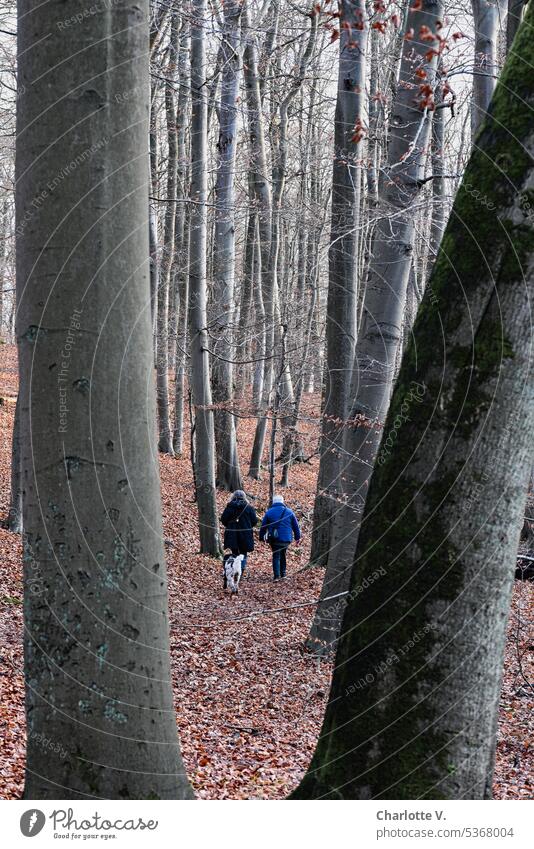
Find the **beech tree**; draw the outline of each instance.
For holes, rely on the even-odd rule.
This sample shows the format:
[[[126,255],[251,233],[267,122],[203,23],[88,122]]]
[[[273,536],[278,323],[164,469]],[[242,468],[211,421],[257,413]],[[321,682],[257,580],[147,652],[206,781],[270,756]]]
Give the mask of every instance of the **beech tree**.
[[[154,462],[156,430],[148,257],[148,3],[103,5],[96,14],[86,16],[84,3],[40,5],[21,0],[18,11],[20,93],[17,120],[17,274],[22,484],[24,505],[25,661],[27,736],[26,799],[189,798],[193,796],[180,758],[170,678],[167,595],[158,476]],[[62,757],[40,743],[43,738],[62,742]],[[43,198],[38,211],[32,203],[35,197]]]
[[[462,183],[400,372],[384,430],[381,453],[372,480],[356,556],[328,706],[315,756],[294,798],[425,799],[488,798],[491,794],[497,719],[505,635],[519,537],[533,453],[531,435],[534,424],[534,374],[531,345],[532,299],[534,292],[534,218],[532,214],[534,146],[531,117],[534,100],[534,6],[529,4]],[[424,388],[407,413],[403,406],[415,385]],[[392,448],[386,438],[395,433]]]
[[[206,0],[193,0],[191,28],[191,87],[192,107],[191,130],[191,194],[189,272],[189,313],[191,368],[191,388],[194,411],[195,467],[195,485],[199,519],[200,551],[217,556],[220,551],[217,511],[215,497],[215,442],[209,362],[206,299],[207,213],[207,119],[208,102],[205,95],[206,73]]]

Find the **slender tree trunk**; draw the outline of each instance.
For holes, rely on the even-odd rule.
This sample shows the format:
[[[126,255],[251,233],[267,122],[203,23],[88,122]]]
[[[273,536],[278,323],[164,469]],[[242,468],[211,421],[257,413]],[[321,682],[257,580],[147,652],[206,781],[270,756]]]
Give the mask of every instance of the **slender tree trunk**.
[[[149,245],[151,317],[153,336],[154,359],[156,359],[157,351],[157,324],[158,302],[159,276],[158,247],[158,228],[157,205],[156,200],[149,200]],[[153,198],[157,198],[158,192],[158,158],[155,102],[156,92],[156,83],[152,80],[151,89],[150,122],[149,144],[150,148],[150,191]]]
[[[215,411],[215,431],[217,454],[217,486],[230,491],[242,488],[242,482],[237,447],[235,420],[229,408],[233,399],[233,367],[232,362],[235,357],[235,348],[233,344],[235,305],[234,301],[235,277],[235,164],[237,141],[237,105],[241,72],[240,31],[239,21],[243,5],[237,0],[229,0],[224,6],[224,28],[222,36],[222,71],[218,146],[219,162],[215,191],[216,198],[214,249],[214,278],[213,295],[214,331],[216,338],[212,367],[213,397],[215,404],[224,407]]]
[[[22,93],[17,104],[17,221],[23,221],[38,190],[70,160],[78,164],[46,197],[17,242],[17,259],[21,437],[24,498],[25,665],[27,734],[26,799],[143,798],[175,799],[192,797],[179,752],[170,674],[166,578],[158,476],[154,461],[155,410],[148,268],[147,210],[148,206],[148,3],[143,0],[135,6],[108,4],[81,24],[63,33],[64,5],[40,5],[21,0],[18,9],[18,70]],[[42,744],[43,737],[61,743],[61,756]],[[74,3],[69,12],[83,11],[82,3]]]
[[[530,112],[534,105],[534,6],[530,5],[465,175],[417,321],[388,415],[380,462],[373,477],[338,650],[331,693],[319,743],[308,772],[294,796],[298,798],[401,799],[475,799],[491,797],[492,778],[506,627],[529,469],[533,458],[534,382],[531,349],[532,301],[534,294],[534,221],[523,201],[534,181],[534,147]],[[409,392],[420,394],[407,416],[403,408]],[[477,186],[492,208],[473,197],[472,185]],[[498,164],[504,154],[512,165],[505,174]],[[395,432],[394,448],[387,438]]]
[[[415,38],[404,42],[399,85],[392,112],[386,175],[380,185],[380,207],[383,216],[376,227],[373,251],[363,305],[363,314],[356,348],[351,390],[350,422],[344,430],[343,459],[338,472],[342,476],[343,492],[333,517],[327,567],[319,604],[313,621],[308,646],[320,653],[333,649],[342,618],[324,613],[331,608],[323,599],[346,590],[349,580],[366,496],[392,388],[402,331],[407,286],[413,258],[415,205],[422,192],[421,184],[430,136],[431,111],[413,95],[418,83],[417,71],[426,73],[427,85],[435,84],[436,55],[427,58],[428,42]],[[425,25],[433,32],[444,11],[441,0],[423,0],[421,9],[409,11],[406,27],[418,34]]]
[[[7,198],[4,199],[0,222],[0,311],[0,339],[2,339],[2,330],[4,322],[4,282],[6,278],[7,246],[8,224],[8,218],[9,208]]]
[[[472,136],[473,140],[486,115],[495,87],[499,68],[498,55],[498,41],[499,27],[504,21],[506,6],[506,0],[471,0],[475,33],[475,49],[471,122]]]
[[[190,84],[189,73],[189,21],[183,20],[180,33],[177,62],[178,68],[178,91],[176,113],[176,203],[174,231],[174,247],[170,286],[169,345],[169,367],[176,369],[177,330],[184,276],[186,278],[187,252],[184,247],[186,238],[186,206],[188,175],[188,162],[187,133],[189,122],[189,90]]]
[[[506,25],[506,48],[507,54],[510,50],[514,39],[520,24],[522,15],[527,2],[527,0],[508,0],[508,11]]]
[[[432,207],[429,246],[430,262],[432,265],[438,252],[447,221],[446,200],[447,196],[446,181],[443,176],[444,172],[445,150],[445,108],[438,108],[433,112],[432,125],[432,148],[431,165],[433,178],[432,183]]]
[[[193,0],[191,30],[191,82],[192,104],[191,141],[191,193],[189,274],[189,316],[191,363],[191,387],[195,421],[195,448],[196,498],[199,516],[200,552],[218,556],[220,551],[217,510],[215,495],[215,439],[210,379],[206,300],[207,216],[207,106],[205,95],[206,69],[206,53],[205,40],[207,23],[206,0]]]
[[[23,526],[23,488],[21,470],[20,405],[20,393],[16,400],[12,439],[11,464],[11,485],[10,504],[7,523],[8,530],[14,533],[22,534]]]
[[[176,340],[175,371],[176,375],[175,382],[175,404],[173,442],[173,448],[176,455],[181,456],[183,449],[184,412],[185,390],[185,383],[187,371],[188,334],[189,320],[188,314],[189,304],[189,276],[187,265],[189,255],[190,215],[190,206],[188,206],[184,226],[184,239],[182,245],[183,264],[179,271],[179,307]]]
[[[157,402],[159,433],[158,448],[160,452],[174,456],[171,428],[169,397],[169,291],[174,249],[176,206],[175,200],[176,190],[177,147],[176,124],[175,91],[176,70],[178,54],[178,14],[174,9],[171,16],[171,28],[169,44],[169,58],[165,86],[165,107],[168,155],[167,166],[167,184],[164,223],[164,234],[158,293],[157,320],[157,353],[156,360],[157,390]]]
[[[342,422],[347,418],[350,377],[353,368],[358,294],[358,282],[356,277],[357,233],[361,183],[360,178],[363,129],[365,118],[366,57],[368,31],[365,0],[339,0],[340,22],[340,43],[332,183],[331,239],[329,253],[329,278],[326,329],[326,350],[325,383],[322,410],[322,429],[317,492],[314,508],[311,561],[318,564],[326,564],[330,543],[330,524],[340,488],[340,452],[343,430]]]
[[[274,293],[276,281],[276,265],[271,258],[272,222],[272,205],[265,146],[265,138],[256,37],[247,32],[247,41],[244,60],[245,82],[246,86],[251,178],[258,215],[258,233],[260,253],[262,298],[264,311],[264,328],[263,332],[265,361],[263,371],[261,403],[249,468],[249,476],[258,479],[260,475],[267,420],[267,414],[270,404],[272,387],[274,339]],[[246,7],[243,13],[243,24],[245,31],[249,29],[248,13]]]

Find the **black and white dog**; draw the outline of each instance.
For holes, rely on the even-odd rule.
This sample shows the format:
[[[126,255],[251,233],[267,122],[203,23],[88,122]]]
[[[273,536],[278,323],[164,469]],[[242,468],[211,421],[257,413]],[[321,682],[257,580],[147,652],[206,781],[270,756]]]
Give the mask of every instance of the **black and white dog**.
[[[241,578],[244,555],[240,555],[234,556],[230,554],[225,554],[223,562],[223,589],[229,588],[232,595],[236,594],[237,595],[239,591],[239,583]]]

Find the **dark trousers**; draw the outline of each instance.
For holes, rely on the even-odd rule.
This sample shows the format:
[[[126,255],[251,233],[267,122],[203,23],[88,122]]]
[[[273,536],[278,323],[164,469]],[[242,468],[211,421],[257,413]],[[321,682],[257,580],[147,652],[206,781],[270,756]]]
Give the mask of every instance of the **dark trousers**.
[[[289,543],[276,541],[269,541],[272,551],[272,565],[274,578],[286,577],[286,553]]]

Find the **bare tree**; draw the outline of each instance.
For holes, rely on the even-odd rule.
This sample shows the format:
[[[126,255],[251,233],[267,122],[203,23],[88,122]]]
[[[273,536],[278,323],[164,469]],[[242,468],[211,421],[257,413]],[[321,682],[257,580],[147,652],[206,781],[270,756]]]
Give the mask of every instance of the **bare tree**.
[[[217,485],[231,491],[242,488],[242,482],[237,448],[235,420],[230,408],[233,395],[233,359],[234,355],[233,336],[235,308],[235,168],[237,137],[237,105],[241,72],[242,56],[240,33],[240,19],[242,8],[241,0],[229,0],[224,6],[224,27],[222,33],[222,58],[221,93],[219,113],[220,127],[218,145],[219,160],[216,187],[216,200],[214,246],[214,311],[213,332],[216,339],[212,369],[213,399],[220,408],[215,411],[215,430],[217,453]]]
[[[215,443],[208,345],[206,301],[207,215],[207,102],[205,89],[206,75],[206,0],[193,0],[191,28],[191,86],[192,108],[191,135],[191,195],[189,269],[189,317],[191,368],[190,375],[195,422],[195,471],[196,497],[199,515],[199,531],[201,552],[218,556],[220,549],[215,491]]]

